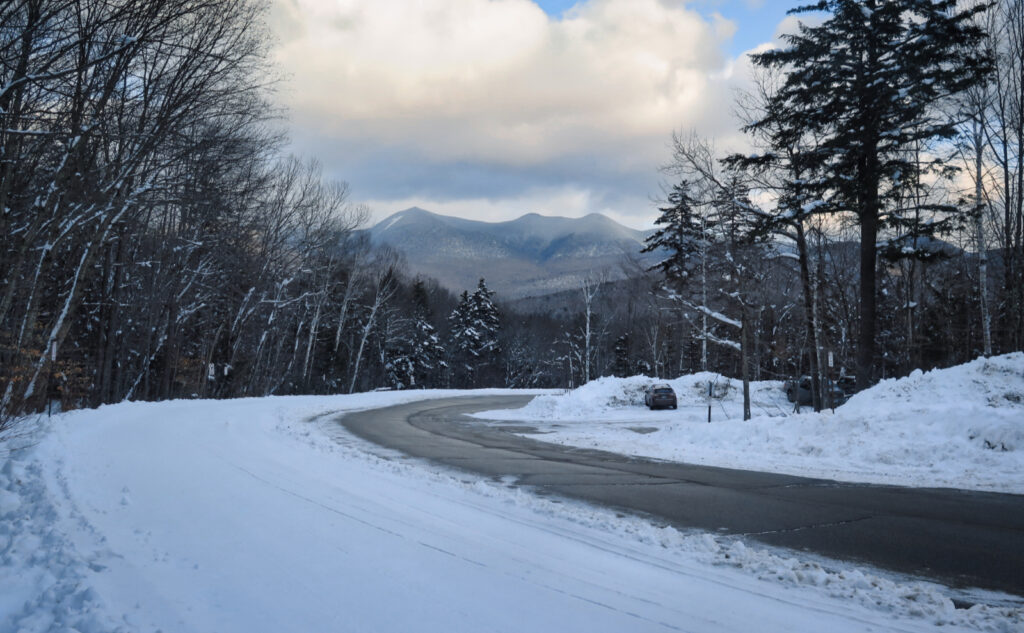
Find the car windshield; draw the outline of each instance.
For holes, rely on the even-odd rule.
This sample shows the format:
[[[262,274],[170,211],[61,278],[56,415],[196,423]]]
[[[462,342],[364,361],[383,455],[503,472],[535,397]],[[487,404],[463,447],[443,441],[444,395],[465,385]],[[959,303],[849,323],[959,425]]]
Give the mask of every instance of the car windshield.
[[[660,394],[671,394],[674,392],[669,388],[660,388],[662,389],[657,389],[656,388],[655,393]]]

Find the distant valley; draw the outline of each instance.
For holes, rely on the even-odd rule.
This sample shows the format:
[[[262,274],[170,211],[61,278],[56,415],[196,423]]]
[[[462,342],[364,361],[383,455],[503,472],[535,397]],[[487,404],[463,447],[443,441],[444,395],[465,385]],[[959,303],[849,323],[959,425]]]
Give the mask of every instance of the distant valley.
[[[576,219],[528,214],[512,221],[492,223],[441,215],[414,207],[393,214],[368,230],[373,244],[386,244],[404,253],[411,271],[432,277],[454,292],[473,288],[481,277],[505,300],[545,295],[579,287],[586,276],[605,273],[610,281],[626,277],[622,264],[626,257],[638,258],[648,266],[656,260],[653,254],[639,254],[648,233],[628,228],[600,214],[592,214]]]

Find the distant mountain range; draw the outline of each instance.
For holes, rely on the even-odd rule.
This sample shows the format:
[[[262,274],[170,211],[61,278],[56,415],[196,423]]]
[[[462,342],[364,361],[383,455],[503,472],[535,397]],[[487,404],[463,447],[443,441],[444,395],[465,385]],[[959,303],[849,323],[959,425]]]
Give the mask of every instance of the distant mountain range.
[[[500,299],[515,299],[548,294],[578,287],[586,276],[605,272],[611,280],[625,277],[621,266],[624,256],[640,257],[648,265],[657,259],[652,254],[640,255],[644,240],[649,233],[628,228],[598,213],[576,219],[528,214],[512,221],[492,223],[441,215],[415,207],[394,213],[368,230],[374,244],[387,244],[405,254],[411,271],[433,277],[454,292],[474,288],[481,277],[486,279],[489,287],[498,293]]]

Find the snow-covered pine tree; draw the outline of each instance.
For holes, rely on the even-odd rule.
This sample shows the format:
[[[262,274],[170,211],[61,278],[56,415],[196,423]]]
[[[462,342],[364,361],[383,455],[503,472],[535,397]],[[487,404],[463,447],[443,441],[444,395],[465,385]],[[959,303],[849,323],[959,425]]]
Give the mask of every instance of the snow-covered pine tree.
[[[431,312],[425,285],[421,279],[417,279],[414,283],[412,290],[413,312],[409,354],[412,368],[410,375],[412,387],[424,388],[438,385],[439,372],[445,368],[445,350],[434,327],[430,322]]]
[[[667,198],[668,206],[659,208],[660,214],[654,224],[663,226],[645,240],[643,253],[659,251],[666,253],[664,259],[647,270],[660,270],[666,277],[668,294],[679,302],[691,303],[682,298],[682,292],[694,275],[698,276],[701,287],[701,305],[707,305],[708,241],[714,230],[714,222],[707,215],[698,211],[697,204],[691,193],[692,183],[684,179],[673,186]],[[702,315],[702,369],[707,369],[707,351],[708,329],[707,315]]]
[[[478,287],[470,297],[470,324],[473,330],[477,334],[476,345],[472,350],[476,361],[475,372],[478,379],[481,370],[495,363],[501,351],[499,340],[500,320],[499,313],[493,301],[494,292],[487,288],[485,281],[482,277],[478,283]]]
[[[829,15],[820,25],[801,24],[797,33],[784,36],[786,47],[751,56],[757,66],[782,69],[786,80],[767,108],[765,117],[748,128],[775,127],[781,119],[787,128],[817,135],[818,173],[808,179],[808,185],[817,189],[837,210],[851,212],[860,226],[860,327],[857,356],[857,383],[862,388],[871,383],[875,352],[876,290],[876,249],[880,228],[900,226],[900,218],[887,203],[905,183],[914,182],[923,170],[936,167],[941,160],[936,153],[931,165],[918,163],[906,151],[914,145],[954,137],[955,123],[935,106],[980,82],[991,66],[982,43],[985,34],[974,22],[974,16],[987,7],[982,2],[962,10],[957,0],[822,0],[794,9],[793,13],[824,12]],[[929,204],[930,213],[953,211]]]
[[[460,296],[459,302],[448,318],[449,330],[447,350],[449,355],[449,363],[451,386],[468,386],[472,384],[476,350],[479,346],[479,335],[472,325],[472,304],[468,291],[464,290]]]
[[[648,270],[662,270],[666,278],[668,295],[681,305],[691,308],[697,305],[703,307],[700,338],[702,342],[701,369],[707,370],[707,343],[709,339],[708,307],[710,247],[718,229],[716,216],[699,207],[703,203],[695,199],[691,193],[694,183],[685,179],[674,186],[667,199],[669,206],[660,208],[661,216],[654,222],[665,226],[647,238],[647,243],[642,252],[651,252],[660,249],[666,252],[666,258]],[[684,294],[693,276],[699,284],[699,299],[694,300]]]
[[[472,295],[467,291],[463,291],[457,306],[449,318],[449,343],[450,365],[454,383],[463,386],[475,386],[481,379],[481,372],[496,364],[501,351],[499,340],[500,319],[498,311],[493,302],[494,292],[487,288],[485,280],[481,278],[477,288]]]
[[[648,269],[660,270],[674,286],[683,286],[693,273],[696,266],[695,255],[699,249],[702,238],[707,228],[706,221],[695,209],[695,202],[690,193],[691,184],[685,180],[673,185],[667,199],[667,206],[659,208],[660,216],[654,221],[659,228],[645,240],[646,244],[640,252],[664,252],[664,259]]]

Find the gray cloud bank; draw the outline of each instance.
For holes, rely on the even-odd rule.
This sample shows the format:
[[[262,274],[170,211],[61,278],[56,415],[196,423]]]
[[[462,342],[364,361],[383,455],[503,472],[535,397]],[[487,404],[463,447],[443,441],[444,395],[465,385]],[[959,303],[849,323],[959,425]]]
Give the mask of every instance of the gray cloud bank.
[[[651,0],[588,0],[556,20],[527,0],[276,0],[271,9],[271,26],[279,39],[273,56],[289,78],[280,96],[290,112],[295,151],[319,157],[329,175],[351,182],[355,198],[369,202],[378,218],[414,203],[435,211],[490,220],[508,219],[530,211],[575,216],[598,210],[636,227],[649,223],[656,212],[648,197],[658,195],[658,167],[669,159],[668,142],[673,129],[695,129],[706,136],[735,139],[736,124],[731,114],[734,91],[746,75],[746,68],[722,54],[734,25],[720,18],[707,19],[678,2]]]

